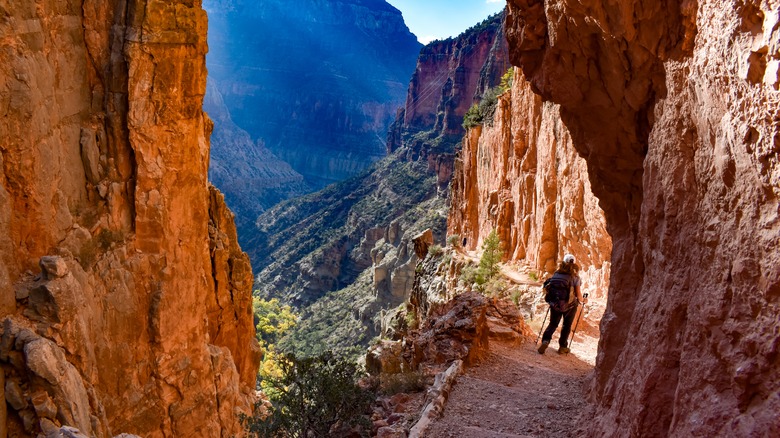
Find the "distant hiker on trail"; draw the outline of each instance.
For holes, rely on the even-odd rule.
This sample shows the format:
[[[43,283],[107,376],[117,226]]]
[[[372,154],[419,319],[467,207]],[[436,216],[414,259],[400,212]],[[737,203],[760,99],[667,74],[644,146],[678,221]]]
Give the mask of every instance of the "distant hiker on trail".
[[[542,337],[542,343],[538,350],[539,354],[544,354],[562,318],[563,326],[560,336],[558,354],[569,353],[568,342],[568,337],[580,303],[587,304],[587,298],[583,298],[580,288],[581,282],[578,272],[580,268],[575,262],[575,257],[571,254],[566,254],[554,275],[543,283],[546,292],[545,299],[550,305],[550,322]]]

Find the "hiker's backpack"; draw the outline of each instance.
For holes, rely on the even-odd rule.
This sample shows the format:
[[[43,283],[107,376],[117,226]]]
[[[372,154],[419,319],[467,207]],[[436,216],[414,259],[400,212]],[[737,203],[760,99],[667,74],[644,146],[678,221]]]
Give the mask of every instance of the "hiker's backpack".
[[[545,296],[545,301],[550,304],[551,308],[559,312],[566,312],[571,308],[573,303],[570,303],[570,298],[572,282],[571,276],[566,274],[560,274],[556,273],[544,282],[543,287],[546,293]]]

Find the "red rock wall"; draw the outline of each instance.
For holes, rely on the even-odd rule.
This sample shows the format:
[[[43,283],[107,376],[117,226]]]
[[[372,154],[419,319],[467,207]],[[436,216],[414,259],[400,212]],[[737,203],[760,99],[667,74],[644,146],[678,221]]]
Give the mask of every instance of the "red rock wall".
[[[606,214],[607,228],[614,241],[608,307],[601,324],[602,334],[592,391],[597,412],[589,433],[593,436],[771,436],[780,434],[780,369],[777,365],[780,291],[780,226],[778,200],[780,195],[778,67],[780,58],[777,2],[731,1],[594,2],[510,0],[506,29],[513,63],[522,67],[537,93],[561,106],[561,118],[572,134],[574,147],[587,160],[591,186]]]
[[[227,436],[239,432],[236,412],[248,412],[253,396],[258,357],[251,312],[251,270],[247,257],[238,247],[231,213],[207,181],[210,122],[201,109],[206,80],[205,59],[207,18],[198,1],[68,1],[54,2],[19,2],[0,7],[0,27],[4,36],[0,51],[0,104],[3,114],[0,125],[0,278],[3,327],[0,363],[17,403],[0,419],[11,434],[35,434],[63,423],[94,437],[127,432],[149,437],[176,436]],[[39,259],[53,256],[40,274]],[[75,408],[81,409],[72,415],[54,415]],[[68,370],[58,378],[50,369]]]
[[[585,162],[574,150],[570,134],[560,120],[559,106],[542,101],[533,91],[520,70],[515,69],[512,91],[501,96],[492,123],[469,130],[456,162],[452,186],[452,201],[448,222],[448,235],[456,234],[465,239],[467,250],[478,249],[491,230],[495,228],[504,245],[506,258],[510,260],[525,260],[538,271],[552,273],[566,252],[574,254],[582,268],[585,290],[599,296],[605,296],[610,263],[611,240],[606,231],[604,215],[591,191]]]
[[[439,135],[461,135],[463,131],[461,124],[463,117],[475,100],[479,99],[486,90],[497,83],[503,73],[511,66],[507,58],[506,44],[501,24],[503,16],[497,16],[485,23],[485,28],[469,30],[455,38],[430,43],[421,50],[407,93],[403,125],[406,130],[427,130],[433,128]],[[396,146],[391,143],[389,153]]]

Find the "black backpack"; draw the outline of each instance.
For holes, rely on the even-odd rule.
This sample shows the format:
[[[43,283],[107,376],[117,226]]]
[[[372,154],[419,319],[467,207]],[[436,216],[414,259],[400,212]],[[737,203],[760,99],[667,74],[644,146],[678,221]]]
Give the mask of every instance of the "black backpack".
[[[571,287],[571,276],[566,274],[556,274],[544,282],[543,287],[546,292],[545,297],[545,301],[550,304],[551,308],[559,312],[566,312],[572,307],[569,303]]]

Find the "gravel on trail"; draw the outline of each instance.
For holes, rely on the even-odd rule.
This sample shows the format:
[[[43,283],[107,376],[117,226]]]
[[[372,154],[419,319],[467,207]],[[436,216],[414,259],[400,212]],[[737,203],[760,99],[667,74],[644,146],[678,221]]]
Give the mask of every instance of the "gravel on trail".
[[[578,335],[570,354],[557,354],[557,338],[552,342],[544,355],[539,354],[532,340],[519,345],[514,345],[490,340],[490,356],[480,364],[466,370],[464,375],[460,376],[451,393],[443,414],[428,430],[425,436],[433,438],[569,437],[582,436],[589,407],[585,399],[586,387],[589,375],[593,369],[597,339]]]

